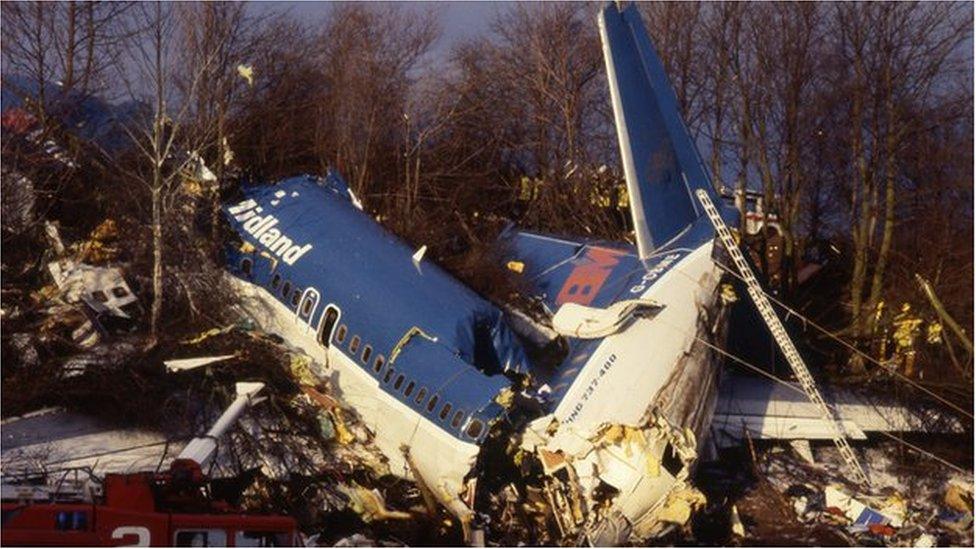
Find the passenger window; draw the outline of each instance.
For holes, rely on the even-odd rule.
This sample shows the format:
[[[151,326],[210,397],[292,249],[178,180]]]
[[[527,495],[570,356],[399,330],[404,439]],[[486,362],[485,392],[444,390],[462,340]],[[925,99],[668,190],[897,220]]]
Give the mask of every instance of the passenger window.
[[[400,374],[402,375],[399,375],[395,383],[394,384],[394,388],[395,390],[399,390],[403,383],[405,378],[404,374]]]
[[[291,287],[291,283],[287,281],[283,285],[281,293],[282,297],[286,298],[287,299],[290,293]]]
[[[337,343],[341,343],[345,340],[347,329],[345,325],[341,325],[337,331],[336,338]]]
[[[302,316],[308,317],[312,309],[313,303],[313,299],[310,297],[303,303],[301,311]]]
[[[464,411],[459,411],[457,412],[456,412],[451,423],[452,427],[457,429],[460,425],[464,415]]]
[[[385,359],[383,355],[378,355],[375,361],[373,368],[374,372],[379,373],[381,370],[385,362]]]
[[[218,529],[181,529],[174,532],[174,545],[180,547],[227,547],[227,542],[225,531]]]
[[[452,406],[450,403],[446,403],[441,410],[439,416],[441,420],[445,420],[449,414],[451,410]]]
[[[568,292],[568,295],[574,295],[577,293],[579,286],[575,284],[570,287],[570,288]]]
[[[427,394],[426,388],[425,387],[421,387],[419,391],[415,400],[416,403],[418,404],[422,403],[425,398]]]
[[[405,397],[409,397],[412,393],[414,388],[415,388],[415,384],[412,380],[411,382],[409,382],[404,392]]]
[[[241,270],[246,276],[251,276],[252,274],[253,261],[249,258],[244,258],[241,262]]]
[[[284,547],[293,546],[290,533],[284,532],[237,531],[235,534],[235,547]]]
[[[119,286],[112,289],[112,294],[117,298],[123,298],[127,296],[128,294],[127,290],[123,287]]]
[[[108,297],[104,292],[100,290],[95,290],[97,291],[92,292],[92,297],[98,301],[104,303],[108,301]]]
[[[272,282],[272,289],[276,289],[280,286],[281,282],[281,275],[276,273],[273,277]]]
[[[388,384],[393,375],[395,370],[391,367],[392,368],[388,369],[384,377],[383,382]]]
[[[435,395],[433,395],[428,403],[427,408],[428,412],[433,412],[436,407],[438,401],[438,397],[435,393]]]
[[[470,438],[475,439],[479,437],[483,430],[483,425],[481,421],[476,419],[472,419],[467,429],[466,433]]]
[[[302,291],[301,289],[296,288],[293,293],[292,298],[292,306],[297,307],[299,303]]]
[[[355,355],[358,351],[360,344],[360,337],[357,335],[352,338],[350,343],[349,348],[352,354]]]
[[[322,321],[319,336],[319,343],[324,347],[328,348],[331,335],[338,316],[338,311],[334,306],[329,306],[326,310],[324,319]],[[344,337],[344,326],[342,326],[339,331]]]
[[[363,350],[362,356],[362,360],[364,364],[368,364],[370,357],[371,357],[372,349],[370,345],[366,345]]]
[[[592,287],[590,286],[592,285],[585,285],[582,290],[581,294],[584,295],[588,295],[590,292]]]

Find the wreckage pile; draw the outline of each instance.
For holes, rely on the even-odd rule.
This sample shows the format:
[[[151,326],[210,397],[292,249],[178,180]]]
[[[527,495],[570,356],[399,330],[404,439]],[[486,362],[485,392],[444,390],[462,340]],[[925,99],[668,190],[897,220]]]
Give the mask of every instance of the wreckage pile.
[[[695,520],[693,530],[676,542],[753,545],[884,546],[967,546],[973,543],[973,479],[971,474],[958,471],[929,460],[897,459],[899,448],[895,443],[876,442],[862,450],[871,483],[870,488],[853,484],[836,449],[826,446],[814,448],[814,463],[786,447],[775,445],[761,452],[754,447],[727,451],[720,462],[708,463],[698,471],[697,484],[709,487],[710,507]]]

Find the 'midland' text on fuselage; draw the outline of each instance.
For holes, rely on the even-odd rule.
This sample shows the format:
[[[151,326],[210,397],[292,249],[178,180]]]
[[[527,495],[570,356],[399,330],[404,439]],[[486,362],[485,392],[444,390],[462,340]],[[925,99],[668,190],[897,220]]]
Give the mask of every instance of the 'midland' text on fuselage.
[[[274,227],[280,222],[274,215],[261,216],[263,210],[253,199],[247,199],[228,209],[229,213],[233,215],[236,220],[243,222],[243,229],[254,237],[259,243],[267,248],[269,252],[277,256],[288,265],[292,265],[307,252],[312,249],[313,245],[309,244],[302,245],[294,242],[293,239],[282,233],[279,229]]]

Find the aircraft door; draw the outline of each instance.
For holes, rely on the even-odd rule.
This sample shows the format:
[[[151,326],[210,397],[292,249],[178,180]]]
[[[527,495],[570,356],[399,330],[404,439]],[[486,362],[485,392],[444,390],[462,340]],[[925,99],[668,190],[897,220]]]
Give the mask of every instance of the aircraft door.
[[[331,338],[340,314],[339,310],[333,305],[331,304],[326,307],[320,326],[318,341],[324,348],[328,349],[330,346]]]

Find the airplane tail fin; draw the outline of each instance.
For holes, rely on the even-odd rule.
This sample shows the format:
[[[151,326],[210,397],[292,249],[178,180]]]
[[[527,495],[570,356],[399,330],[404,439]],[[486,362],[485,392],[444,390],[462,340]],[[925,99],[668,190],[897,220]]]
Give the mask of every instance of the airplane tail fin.
[[[632,3],[624,9],[611,2],[600,11],[599,25],[618,139],[640,257],[647,258],[657,249],[680,234],[703,213],[694,196],[694,191],[701,188],[715,194],[713,187],[679,111],[676,97],[670,85],[662,63],[649,38],[636,6]]]

